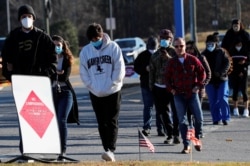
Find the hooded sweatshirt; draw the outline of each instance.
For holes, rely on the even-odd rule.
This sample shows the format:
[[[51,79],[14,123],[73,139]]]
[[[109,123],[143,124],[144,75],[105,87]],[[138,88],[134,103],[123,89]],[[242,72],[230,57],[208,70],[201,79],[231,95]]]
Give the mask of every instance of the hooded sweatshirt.
[[[90,43],[83,47],[80,53],[80,76],[87,89],[93,94],[98,97],[103,97],[108,96],[121,90],[123,84],[123,80],[125,76],[125,65],[120,47],[113,41],[111,41],[108,35],[104,33],[103,38],[102,37],[103,42],[101,48],[97,49]]]

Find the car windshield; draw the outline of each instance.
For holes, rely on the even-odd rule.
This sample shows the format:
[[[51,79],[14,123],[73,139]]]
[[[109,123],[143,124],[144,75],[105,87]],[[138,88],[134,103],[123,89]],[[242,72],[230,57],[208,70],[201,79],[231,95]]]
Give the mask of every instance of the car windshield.
[[[117,43],[120,47],[121,48],[131,48],[136,46],[136,44],[135,40],[127,40],[125,41],[117,41]]]

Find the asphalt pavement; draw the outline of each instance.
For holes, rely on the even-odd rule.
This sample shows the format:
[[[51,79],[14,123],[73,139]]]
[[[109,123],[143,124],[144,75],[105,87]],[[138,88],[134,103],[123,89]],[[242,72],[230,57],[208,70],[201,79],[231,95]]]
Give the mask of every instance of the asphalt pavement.
[[[155,148],[155,153],[150,152],[148,148],[144,147],[139,147],[138,134],[138,127],[142,130],[143,118],[142,112],[143,106],[141,99],[141,93],[138,78],[126,78],[124,81],[124,86],[122,90],[122,101],[119,122],[119,131],[117,143],[117,148],[115,152],[115,157],[117,161],[123,161],[140,160],[147,161],[151,160],[172,161],[223,162],[227,161],[244,162],[250,162],[250,119],[241,117],[231,117],[231,120],[227,126],[221,125],[212,125],[210,113],[207,109],[203,109],[204,115],[204,138],[202,138],[202,151],[198,152],[192,147],[192,154],[180,154],[183,147],[182,143],[177,145],[168,145],[164,144],[165,137],[161,137],[157,136],[154,117],[152,124],[153,125],[149,139]],[[101,154],[103,150],[97,129],[97,125],[94,113],[92,109],[87,90],[81,82],[79,76],[73,76],[70,78],[76,93],[79,106],[81,125],[69,124],[68,129],[68,142],[67,157],[81,161],[101,161]],[[0,159],[3,163],[20,155],[18,148],[19,141],[18,126],[18,121],[14,102],[10,86],[6,86],[0,92]]]

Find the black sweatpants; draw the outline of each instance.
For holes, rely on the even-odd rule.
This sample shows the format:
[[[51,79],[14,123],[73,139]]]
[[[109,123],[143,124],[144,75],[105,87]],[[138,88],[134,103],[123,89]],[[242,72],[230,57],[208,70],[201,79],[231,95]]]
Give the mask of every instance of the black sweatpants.
[[[98,124],[98,128],[102,143],[104,150],[107,151],[109,150],[113,152],[116,148],[116,144],[118,132],[118,121],[120,109],[121,99],[121,92],[119,91],[115,93],[105,97],[98,97],[93,94],[90,91],[90,97],[92,104],[92,106],[94,110]]]

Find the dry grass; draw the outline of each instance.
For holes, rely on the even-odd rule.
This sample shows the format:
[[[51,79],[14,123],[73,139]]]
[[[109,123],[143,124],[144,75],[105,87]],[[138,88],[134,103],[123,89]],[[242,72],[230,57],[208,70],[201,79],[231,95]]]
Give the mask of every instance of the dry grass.
[[[79,74],[79,58],[75,58],[74,61],[74,63],[72,68],[71,75],[75,75]]]

